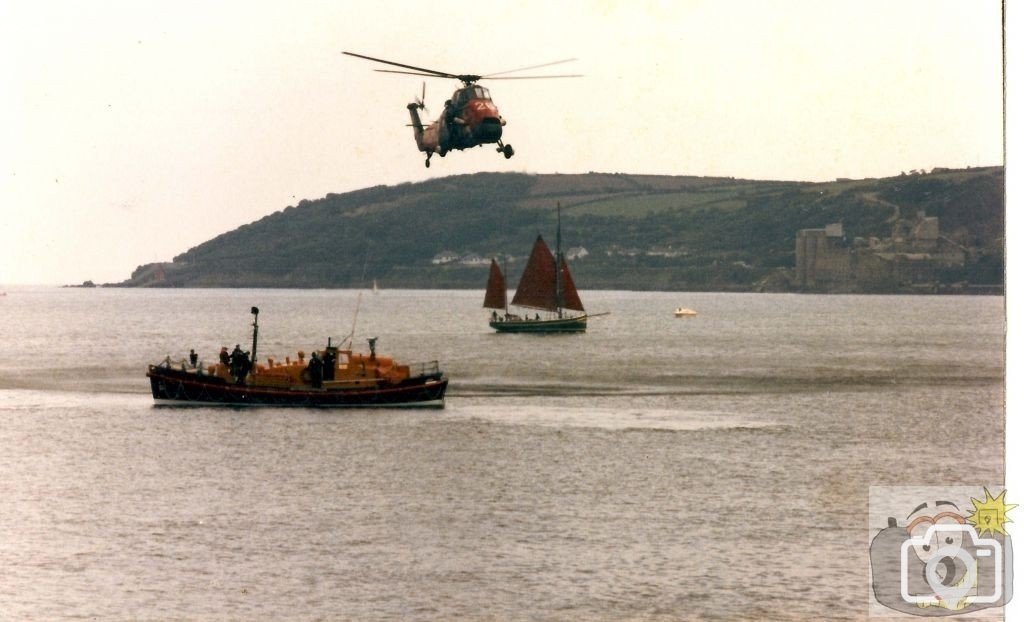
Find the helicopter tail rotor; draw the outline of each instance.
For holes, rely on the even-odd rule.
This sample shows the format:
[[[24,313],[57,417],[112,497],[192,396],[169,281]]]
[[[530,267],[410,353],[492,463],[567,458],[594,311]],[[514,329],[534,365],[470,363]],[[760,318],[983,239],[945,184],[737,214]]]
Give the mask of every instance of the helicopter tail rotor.
[[[414,97],[414,102],[417,107],[421,110],[426,110],[425,101],[425,84],[425,80],[422,85],[422,89],[420,97]],[[427,110],[428,115],[430,110]]]

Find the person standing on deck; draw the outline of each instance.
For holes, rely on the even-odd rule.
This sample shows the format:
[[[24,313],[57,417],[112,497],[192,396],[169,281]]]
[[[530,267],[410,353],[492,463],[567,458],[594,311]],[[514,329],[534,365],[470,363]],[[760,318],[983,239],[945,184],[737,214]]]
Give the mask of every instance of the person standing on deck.
[[[310,373],[310,378],[313,388],[322,388],[323,372],[323,366],[321,360],[315,350],[310,354],[310,359],[307,368]]]

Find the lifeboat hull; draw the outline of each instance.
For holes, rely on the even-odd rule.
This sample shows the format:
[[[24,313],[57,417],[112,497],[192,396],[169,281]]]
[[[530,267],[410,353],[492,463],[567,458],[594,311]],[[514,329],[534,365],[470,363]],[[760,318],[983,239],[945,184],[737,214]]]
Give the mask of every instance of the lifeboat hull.
[[[385,407],[443,407],[448,379],[439,373],[409,378],[395,384],[338,388],[282,387],[267,387],[231,383],[217,376],[197,374],[193,371],[184,371],[162,366],[151,365],[147,371],[154,400],[159,404],[174,405],[201,405],[300,407],[350,408]]]

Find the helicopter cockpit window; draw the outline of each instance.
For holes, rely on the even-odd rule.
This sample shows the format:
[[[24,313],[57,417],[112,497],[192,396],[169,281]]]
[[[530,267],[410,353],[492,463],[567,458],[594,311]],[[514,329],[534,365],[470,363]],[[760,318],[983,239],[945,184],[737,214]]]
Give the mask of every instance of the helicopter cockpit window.
[[[474,90],[474,97],[479,99],[490,100],[489,92],[485,87],[476,86]]]

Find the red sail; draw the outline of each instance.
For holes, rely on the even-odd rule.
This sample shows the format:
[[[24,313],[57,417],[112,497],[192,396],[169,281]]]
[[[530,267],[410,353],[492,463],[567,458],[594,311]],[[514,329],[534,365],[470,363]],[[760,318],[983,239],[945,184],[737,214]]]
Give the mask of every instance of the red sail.
[[[563,256],[560,263],[559,282],[561,290],[561,303],[563,308],[578,311],[585,311],[564,258]]]
[[[540,235],[538,236],[515,294],[512,303],[514,305],[551,311],[557,311],[555,284],[556,272],[554,257]]]
[[[495,259],[492,259],[483,308],[504,309],[507,307],[507,290],[504,277]]]

